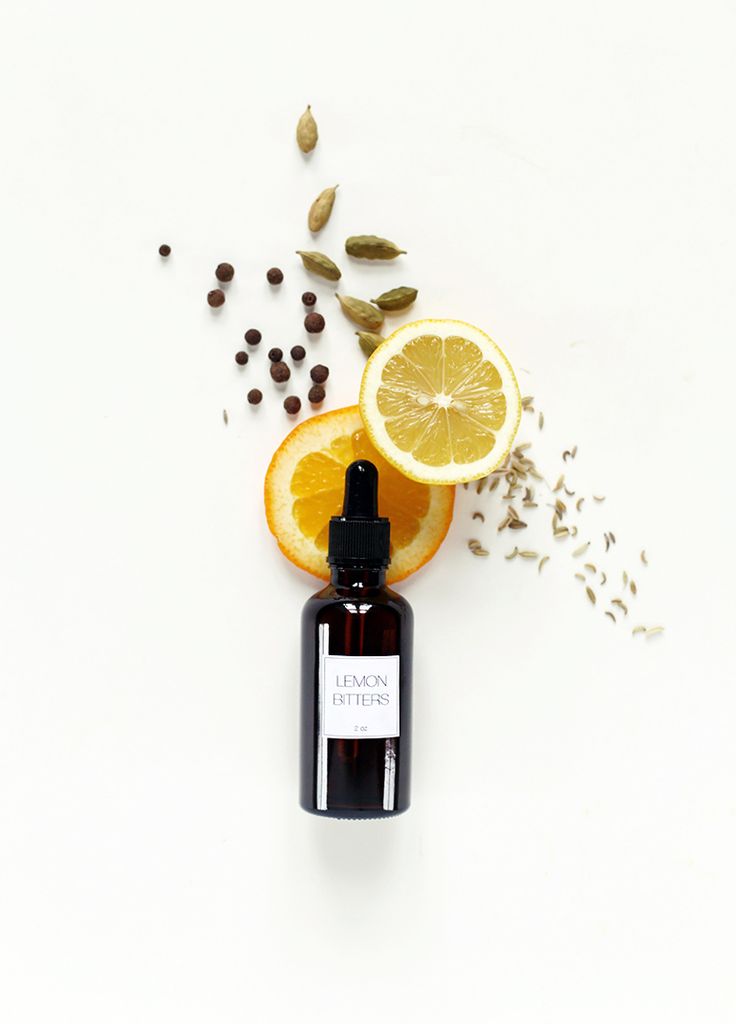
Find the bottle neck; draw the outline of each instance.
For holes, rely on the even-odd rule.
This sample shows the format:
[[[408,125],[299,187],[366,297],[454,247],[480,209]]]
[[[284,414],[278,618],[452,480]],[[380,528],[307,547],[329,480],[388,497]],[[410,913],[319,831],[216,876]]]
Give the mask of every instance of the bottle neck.
[[[386,568],[360,568],[332,565],[331,570],[331,582],[334,587],[340,590],[347,590],[352,593],[378,589],[385,585],[386,577]]]

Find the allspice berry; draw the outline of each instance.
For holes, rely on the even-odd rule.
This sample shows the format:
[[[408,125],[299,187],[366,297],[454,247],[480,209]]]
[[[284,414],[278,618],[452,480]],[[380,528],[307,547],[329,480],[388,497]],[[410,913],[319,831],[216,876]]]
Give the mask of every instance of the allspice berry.
[[[247,400],[249,404],[254,405],[260,404],[263,397],[262,393],[259,389],[255,388],[250,390],[247,395]]]
[[[328,378],[329,374],[329,370],[327,366],[320,364],[318,364],[310,370],[310,375],[313,382],[317,384],[324,384]]]
[[[270,368],[270,374],[275,383],[285,383],[290,377],[290,368],[283,362],[274,362]]]
[[[235,360],[238,365],[243,366],[248,363],[249,357],[247,352],[242,350],[237,352],[235,356]]]
[[[254,328],[250,328],[245,332],[244,339],[248,344],[254,346],[259,344],[262,338],[261,332]]]
[[[304,293],[303,292],[301,300],[305,307],[311,307],[315,305],[317,301],[317,296],[313,293],[308,291]]]
[[[325,327],[325,322],[324,318],[320,313],[312,312],[307,314],[304,320],[304,325],[307,332],[317,334],[321,333]]]
[[[282,283],[284,278],[283,272],[278,268],[274,267],[269,269],[266,275],[268,282],[272,285],[278,285]]]
[[[324,387],[319,384],[314,384],[310,389],[308,393],[308,401],[314,406],[319,405],[324,401],[326,393]]]
[[[158,250],[160,256],[164,257],[168,257],[171,252],[171,247],[167,244],[161,244]]]
[[[301,410],[301,400],[296,396],[290,396],[285,399],[283,404],[284,408],[289,415],[295,415]]]
[[[226,283],[232,281],[234,274],[234,267],[229,263],[221,263],[216,267],[215,274],[218,281]]]
[[[306,351],[303,346],[299,345],[295,345],[290,349],[290,354],[294,362],[300,362],[304,359],[306,355]]]
[[[275,347],[269,350],[268,355],[269,360],[274,363],[281,362],[283,359],[283,353],[281,349],[277,347]]]
[[[220,307],[224,304],[226,299],[225,294],[221,289],[214,289],[209,291],[207,297],[207,301],[210,306],[214,308]]]

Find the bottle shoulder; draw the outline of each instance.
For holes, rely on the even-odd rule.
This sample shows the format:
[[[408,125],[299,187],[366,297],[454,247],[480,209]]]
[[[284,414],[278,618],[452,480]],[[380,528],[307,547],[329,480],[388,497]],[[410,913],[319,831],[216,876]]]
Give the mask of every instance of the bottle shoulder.
[[[303,607],[303,618],[315,619],[333,609],[343,606],[348,612],[357,604],[362,606],[361,610],[372,608],[391,610],[404,620],[413,621],[413,613],[409,602],[399,593],[387,586],[366,589],[358,588],[354,590],[336,587],[331,582],[310,596]]]

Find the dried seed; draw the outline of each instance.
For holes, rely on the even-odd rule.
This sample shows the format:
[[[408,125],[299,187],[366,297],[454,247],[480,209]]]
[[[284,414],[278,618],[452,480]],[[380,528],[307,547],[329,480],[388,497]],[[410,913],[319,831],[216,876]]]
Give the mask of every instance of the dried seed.
[[[610,542],[607,532],[605,535],[604,533],[605,545],[605,549],[607,553],[610,547]]]
[[[595,565],[592,563],[585,563],[584,566],[585,569],[592,572],[593,574],[597,574],[597,569]]]
[[[548,561],[549,561],[549,556],[544,555],[541,559],[538,566],[538,572],[541,573],[542,568],[544,564]]]
[[[576,457],[578,449],[578,445],[574,445],[572,451],[571,450],[571,455],[573,459]]]
[[[597,502],[601,502],[605,501],[605,496],[601,496],[593,495],[593,499]]]
[[[622,600],[618,599],[612,599],[610,603],[620,608],[623,612],[626,617],[628,614],[628,608],[626,604]]]
[[[523,396],[521,400],[522,409],[525,411],[533,411],[533,403],[534,399],[533,396]]]
[[[534,559],[536,560],[539,556],[537,552],[533,551],[525,550],[521,550],[523,551],[519,551],[519,556],[525,559]]]
[[[508,514],[512,520],[519,520],[518,514],[511,504],[508,509]]]
[[[629,579],[627,571],[623,571],[622,575],[624,588],[626,588],[628,584]]]
[[[565,450],[562,454],[562,460],[566,462],[569,456],[570,458],[571,456],[571,451],[569,450]]]
[[[228,425],[229,421],[229,418],[228,413],[226,409],[223,409],[223,420],[225,425]]]
[[[485,517],[483,513],[479,511],[475,511],[472,515],[472,520],[478,519],[482,522],[485,522]]]
[[[486,484],[488,477],[484,477],[479,479],[476,483],[476,494],[481,494]]]
[[[577,557],[584,553],[588,549],[590,545],[590,540],[581,545],[572,552],[572,557]]]
[[[645,550],[641,550],[640,556],[641,560],[644,565],[648,565],[649,564],[647,559],[646,552]]]
[[[504,555],[505,560],[511,560],[513,559],[518,555],[519,551],[518,552],[518,547],[515,547],[512,552],[505,556]]]
[[[481,546],[480,540],[474,538],[470,538],[467,543],[468,548],[472,549],[472,548]]]
[[[576,509],[579,513],[581,511],[583,503],[585,499],[584,497],[580,497],[576,503]]]
[[[637,594],[637,586],[634,580],[630,580],[629,587],[631,592],[635,597]]]
[[[357,331],[356,334],[359,340],[360,347],[368,358],[382,342],[386,340],[383,336],[375,332],[369,331]]]
[[[332,281],[338,281],[341,277],[341,272],[335,263],[327,256],[319,252],[297,250],[296,252],[300,257],[306,270],[317,275]]]
[[[497,528],[498,532],[502,531],[510,524],[511,520],[509,516],[506,516],[499,524]]]
[[[316,233],[320,231],[327,223],[330,217],[334,204],[338,185],[323,190],[311,205],[308,215],[308,227],[311,232]]]
[[[576,492],[574,490],[570,490],[566,485],[563,489],[567,496],[570,497],[574,496]]]
[[[489,493],[493,491],[498,487],[500,479],[498,476],[492,479],[488,489]]]
[[[648,638],[652,636],[660,633],[664,631],[664,627],[660,626],[653,627],[649,627],[646,631],[646,637]]]
[[[553,493],[560,491],[564,486],[564,475],[561,475],[558,479],[556,484],[553,489]]]
[[[586,578],[584,574],[579,573],[575,573],[577,574],[574,574],[576,579],[578,579],[583,582],[585,582],[587,578]]]
[[[606,574],[603,570],[601,573],[600,585],[603,586],[607,582],[607,578]]]
[[[542,430],[544,426],[544,415],[542,411],[540,411],[538,421],[539,430]]]
[[[632,630],[632,636],[636,634],[642,632],[646,634],[647,630],[645,626],[640,625],[635,627]]]
[[[615,625],[617,621],[615,615],[611,612],[606,610],[605,615],[609,617],[610,617],[612,621],[613,621]]]
[[[527,525],[525,522],[518,520],[512,520],[509,524],[509,528],[515,530],[523,529],[527,527]]]
[[[609,531],[608,535],[610,539],[611,543],[615,544],[616,542],[616,538],[613,532]]]
[[[586,593],[590,601],[594,606],[596,603],[596,596],[594,592],[590,586],[586,586]]]
[[[573,537],[577,536],[578,532],[578,528],[576,525],[572,525],[570,529],[570,533],[572,537]]]
[[[371,301],[382,310],[389,312],[398,312],[406,310],[413,304],[417,297],[418,292],[416,288],[402,286],[390,290],[383,293]]]
[[[356,258],[376,260],[391,260],[406,252],[390,240],[373,235],[350,236],[345,243],[345,249],[348,254]]]
[[[476,556],[489,556],[489,551],[481,547],[473,547],[471,550],[472,554]]]
[[[296,130],[296,138],[300,149],[305,153],[312,151],[316,146],[318,138],[318,130],[316,122],[311,112],[311,106],[308,105],[306,109],[299,119]]]
[[[553,533],[556,538],[557,538],[569,535],[570,530],[566,527],[557,527],[559,528],[554,528]]]
[[[345,315],[359,326],[375,332],[382,326],[384,320],[384,313],[367,302],[350,296],[344,296],[337,294],[336,296]]]

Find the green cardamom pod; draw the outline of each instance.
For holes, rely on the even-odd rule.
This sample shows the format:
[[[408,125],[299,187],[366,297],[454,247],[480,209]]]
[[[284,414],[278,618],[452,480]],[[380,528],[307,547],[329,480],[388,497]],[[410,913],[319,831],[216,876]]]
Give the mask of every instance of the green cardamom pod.
[[[311,106],[308,105],[306,109],[299,119],[296,131],[296,138],[300,149],[305,153],[311,152],[315,148],[318,138],[318,131],[316,122],[311,112]]]
[[[366,331],[357,331],[356,334],[359,340],[360,347],[367,358],[373,353],[378,346],[386,340],[384,336],[374,332]]]
[[[315,200],[310,208],[308,216],[308,227],[311,232],[316,233],[320,231],[327,223],[330,217],[335,200],[337,186],[324,189]]]
[[[371,331],[377,330],[382,326],[384,319],[384,313],[367,302],[356,298],[337,294],[337,298],[345,315],[359,326]]]
[[[396,312],[406,310],[413,304],[417,297],[418,291],[414,288],[401,286],[383,293],[377,298],[370,300],[381,309],[385,311]]]
[[[392,241],[373,235],[364,235],[362,236],[352,236],[347,239],[345,245],[346,252],[353,257],[368,259],[390,260],[407,251],[398,248]]]
[[[313,273],[332,281],[338,281],[341,276],[341,272],[337,266],[333,261],[323,254],[318,252],[296,251],[301,258],[305,269]]]

